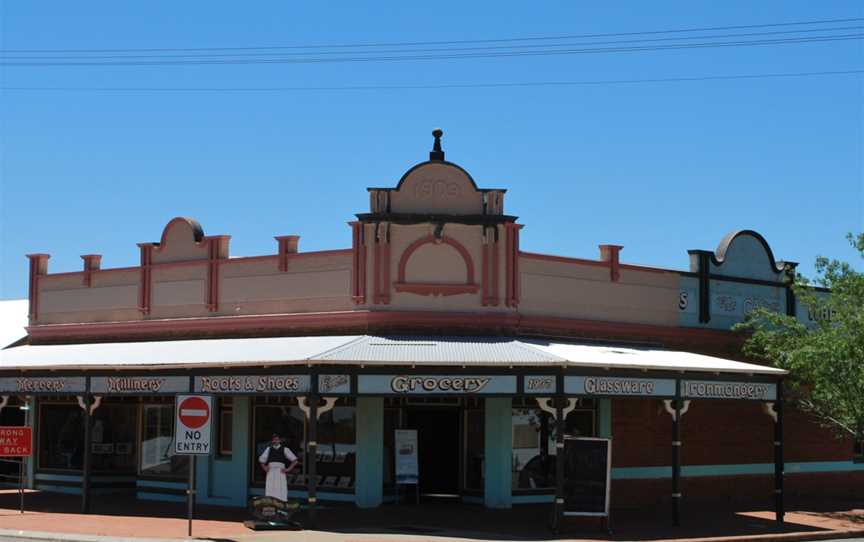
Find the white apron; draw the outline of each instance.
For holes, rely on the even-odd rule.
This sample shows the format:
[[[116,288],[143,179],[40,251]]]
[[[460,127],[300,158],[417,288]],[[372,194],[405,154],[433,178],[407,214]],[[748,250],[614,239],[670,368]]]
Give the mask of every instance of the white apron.
[[[279,449],[273,449],[274,451],[281,452],[278,457],[270,457],[271,446],[268,446],[264,451],[259,458],[259,462],[268,466],[268,470],[265,481],[265,495],[287,501],[287,483],[286,476],[282,471],[286,466],[286,460],[293,462],[298,460],[291,450],[282,445]]]

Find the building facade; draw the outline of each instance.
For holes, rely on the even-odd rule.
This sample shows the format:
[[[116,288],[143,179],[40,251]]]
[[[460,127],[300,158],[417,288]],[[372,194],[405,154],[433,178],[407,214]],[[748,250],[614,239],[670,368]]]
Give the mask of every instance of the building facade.
[[[368,189],[369,209],[350,222],[351,248],[301,253],[298,235],[276,236],[274,255],[231,258],[229,235],[206,235],[195,220],[177,217],[166,225],[158,242],[140,243],[140,266],[102,269],[100,254],[84,255],[82,271],[49,273],[49,254],[30,254],[29,331],[26,339],[0,351],[0,425],[33,425],[36,455],[28,463],[29,484],[38,489],[93,495],[129,490],[143,499],[184,499],[189,458],[173,454],[175,395],[192,392],[214,395],[214,454],[197,462],[198,502],[239,506],[263,490],[264,474],[256,460],[275,430],[301,458],[300,468],[288,477],[291,494],[305,499],[353,502],[362,507],[382,505],[397,496],[394,432],[400,428],[417,428],[421,492],[498,508],[563,499],[561,443],[569,436],[611,438],[611,502],[615,508],[692,500],[775,499],[778,495],[813,491],[850,496],[864,487],[864,464],[857,463],[851,442],[838,439],[783,402],[783,371],[746,362],[741,352],[742,338],[729,330],[756,306],[766,306],[808,322],[822,317],[797,304],[789,282],[795,263],[777,261],[764,237],[751,230],[736,231],[722,240],[717,250],[690,250],[687,271],[624,264],[620,245],[600,244],[598,260],[547,255],[520,250],[521,223],[505,212],[505,189],[479,187],[465,169],[445,160],[437,131],[430,159],[414,166],[392,187]]]

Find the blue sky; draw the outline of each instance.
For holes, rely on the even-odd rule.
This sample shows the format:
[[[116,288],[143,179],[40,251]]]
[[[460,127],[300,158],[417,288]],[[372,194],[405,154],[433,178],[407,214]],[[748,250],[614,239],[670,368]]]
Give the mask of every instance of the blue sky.
[[[804,274],[812,275],[816,255],[860,262],[843,237],[847,231],[864,231],[864,164],[863,159],[864,77],[847,75],[618,84],[478,88],[268,91],[0,91],[0,299],[27,296],[27,252],[49,252],[51,272],[80,270],[80,254],[103,253],[103,267],[136,265],[139,242],[156,241],[169,218],[180,215],[197,217],[208,234],[231,234],[233,256],[274,253],[274,235],[301,234],[301,251],[349,247],[348,219],[367,209],[366,187],[392,185],[411,165],[428,157],[432,127],[443,127],[446,157],[468,169],[481,187],[508,188],[507,211],[521,217],[523,250],[595,259],[599,243],[621,244],[623,262],[687,269],[687,249],[713,249],[727,231],[748,228],[763,233],[779,259],[799,261]],[[371,5],[359,2],[151,2],[0,2],[0,45],[4,50],[238,47],[466,40],[635,32],[864,17],[861,1],[595,2],[406,2]],[[430,86],[448,84],[654,79],[857,70],[864,69],[862,40],[819,43],[593,54],[410,61],[301,64],[0,67],[0,87],[94,88]],[[861,21],[822,27],[863,25]]]

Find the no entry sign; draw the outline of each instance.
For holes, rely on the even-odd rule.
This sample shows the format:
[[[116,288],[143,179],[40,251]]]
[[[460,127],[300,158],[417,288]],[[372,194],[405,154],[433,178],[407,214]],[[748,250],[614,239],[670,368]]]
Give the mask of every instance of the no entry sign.
[[[196,395],[178,395],[176,399],[175,448],[175,453],[181,455],[208,455],[211,451],[211,441],[212,397]]]
[[[32,428],[24,426],[0,426],[0,457],[28,457],[32,455]]]

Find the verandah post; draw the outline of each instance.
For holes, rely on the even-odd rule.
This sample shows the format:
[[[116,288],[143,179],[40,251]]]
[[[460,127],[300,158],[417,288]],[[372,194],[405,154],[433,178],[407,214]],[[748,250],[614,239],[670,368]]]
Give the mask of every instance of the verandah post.
[[[564,399],[563,394],[563,376],[558,375],[557,392],[555,397],[556,445],[556,487],[553,526],[556,533],[559,531],[564,511],[564,439],[565,425],[563,417],[563,403]]]
[[[672,446],[672,493],[673,515],[673,524],[680,527],[681,501],[682,496],[680,484],[681,458],[681,381],[676,379],[676,393],[674,403]]]
[[[91,407],[92,396],[90,394],[90,378],[86,378],[86,382],[85,393],[83,398],[84,420],[84,443],[82,473],[82,483],[81,487],[82,495],[82,499],[81,503],[82,509],[82,514],[89,514],[90,510],[90,475],[92,438]]]
[[[318,392],[318,376],[316,372],[310,376],[309,411],[309,425],[307,441],[307,450],[304,459],[307,463],[307,500],[309,508],[309,520],[313,527],[316,523],[316,510],[317,498],[316,494],[317,448]]]
[[[785,514],[784,499],[784,464],[783,441],[783,419],[784,405],[783,382],[781,379],[777,384],[777,399],[775,404],[776,420],[774,427],[774,460],[775,464],[774,468],[775,486],[775,520],[779,523],[783,523]]]

